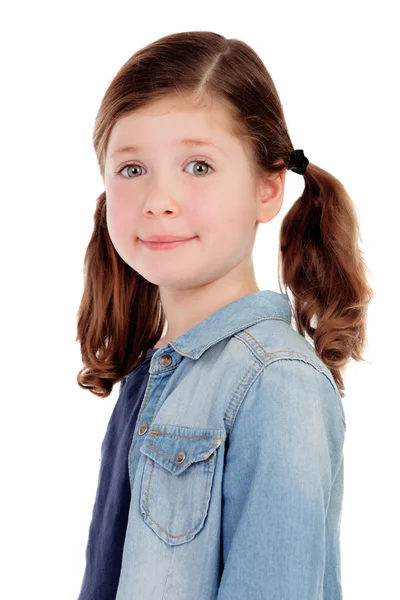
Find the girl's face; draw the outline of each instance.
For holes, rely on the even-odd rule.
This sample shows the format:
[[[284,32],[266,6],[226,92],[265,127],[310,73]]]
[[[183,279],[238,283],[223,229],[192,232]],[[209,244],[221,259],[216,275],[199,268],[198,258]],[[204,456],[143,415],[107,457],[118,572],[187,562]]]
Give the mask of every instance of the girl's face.
[[[249,160],[239,139],[231,133],[229,116],[223,106],[214,102],[210,108],[196,108],[186,99],[173,97],[160,100],[119,119],[112,129],[107,150],[104,179],[106,191],[107,225],[112,242],[120,257],[147,280],[163,288],[180,289],[200,286],[227,276],[242,278],[252,266],[251,255],[259,219],[265,221],[277,214],[276,206],[262,206],[250,168]],[[154,235],[169,235],[195,238],[172,249],[156,251],[148,248],[140,242]],[[214,145],[199,145],[182,141],[187,140],[211,140]],[[277,188],[271,188],[271,195]]]

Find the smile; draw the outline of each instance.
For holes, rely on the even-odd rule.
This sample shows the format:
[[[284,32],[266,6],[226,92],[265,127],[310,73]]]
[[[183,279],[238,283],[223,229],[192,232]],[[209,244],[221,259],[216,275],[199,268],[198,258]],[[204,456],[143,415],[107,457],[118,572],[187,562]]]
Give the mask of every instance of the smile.
[[[190,239],[171,242],[148,242],[141,240],[138,238],[143,245],[147,248],[151,250],[170,250],[177,247],[188,243],[195,239],[194,237]]]

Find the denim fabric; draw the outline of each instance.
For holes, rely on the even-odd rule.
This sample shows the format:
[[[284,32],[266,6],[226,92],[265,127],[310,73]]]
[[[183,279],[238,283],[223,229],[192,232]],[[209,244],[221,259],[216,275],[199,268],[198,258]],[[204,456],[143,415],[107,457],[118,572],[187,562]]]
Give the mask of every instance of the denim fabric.
[[[116,600],[341,600],[340,527],[343,493],[343,449],[346,425],[341,398],[332,376],[309,342],[291,327],[291,308],[286,295],[267,290],[243,297],[221,308],[183,334],[156,351],[150,361],[148,383],[138,417],[128,456],[131,498],[120,576]]]

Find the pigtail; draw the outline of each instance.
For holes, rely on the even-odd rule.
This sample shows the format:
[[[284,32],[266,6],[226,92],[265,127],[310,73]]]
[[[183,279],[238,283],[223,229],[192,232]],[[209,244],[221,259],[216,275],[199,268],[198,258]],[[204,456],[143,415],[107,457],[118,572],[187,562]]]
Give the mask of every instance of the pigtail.
[[[84,263],[84,288],[77,316],[77,335],[76,340],[80,342],[81,355],[84,366],[78,373],[77,378],[78,385],[98,396],[105,397],[111,393],[114,384],[122,379],[125,374],[140,364],[148,348],[153,346],[161,336],[164,328],[165,318],[160,299],[158,287],[145,279],[122,259],[116,251],[108,232],[106,221],[106,193],[104,192],[98,197],[94,218],[94,229],[85,254]]]
[[[366,344],[367,308],[374,294],[367,280],[368,267],[364,264],[363,253],[359,248],[360,228],[355,206],[341,182],[329,173],[310,162],[304,172],[305,187],[303,193],[284,217],[280,231],[279,282],[281,293],[283,283],[286,295],[289,287],[294,297],[293,314],[298,332],[302,335],[308,334],[313,341],[316,352],[331,371],[342,397],[344,397],[343,371],[349,359],[364,361],[362,357]]]

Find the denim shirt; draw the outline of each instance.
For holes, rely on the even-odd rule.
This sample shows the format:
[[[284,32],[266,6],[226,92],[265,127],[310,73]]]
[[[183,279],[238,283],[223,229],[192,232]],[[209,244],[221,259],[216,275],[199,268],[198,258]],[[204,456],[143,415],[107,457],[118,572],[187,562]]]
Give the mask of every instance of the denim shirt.
[[[345,418],[340,394],[332,375],[308,341],[291,327],[291,308],[287,295],[267,290],[248,295],[224,306],[155,352],[150,361],[148,382],[136,424],[128,458],[131,499],[116,600],[341,600],[340,529],[343,494]],[[122,380],[121,389],[129,377],[130,373]]]

